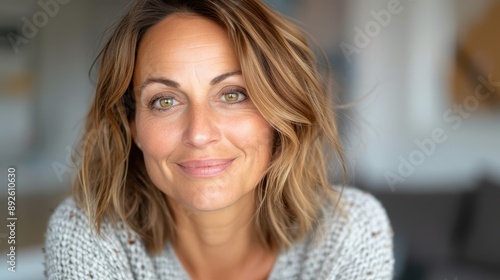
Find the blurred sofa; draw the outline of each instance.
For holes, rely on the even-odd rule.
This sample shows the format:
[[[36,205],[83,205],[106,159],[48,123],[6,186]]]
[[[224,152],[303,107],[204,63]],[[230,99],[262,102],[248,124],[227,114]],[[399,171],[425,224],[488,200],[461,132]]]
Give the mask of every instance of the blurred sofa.
[[[444,280],[479,280],[500,279],[500,186],[490,183],[486,180],[480,180],[477,185],[462,191],[450,192],[416,192],[412,193],[403,191],[378,193],[372,192],[384,205],[390,218],[395,234],[395,247],[397,274],[396,279],[411,280],[415,279]]]

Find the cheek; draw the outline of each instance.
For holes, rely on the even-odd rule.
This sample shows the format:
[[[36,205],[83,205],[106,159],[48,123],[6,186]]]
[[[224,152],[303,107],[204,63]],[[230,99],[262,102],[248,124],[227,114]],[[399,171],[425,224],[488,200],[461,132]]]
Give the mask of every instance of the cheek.
[[[151,157],[155,158],[160,157],[165,157],[175,146],[180,136],[179,129],[175,129],[175,122],[171,122],[166,119],[158,118],[146,115],[144,116],[139,115],[136,120],[137,135],[138,141],[140,141],[145,158]]]
[[[160,118],[146,114],[138,114],[136,121],[137,137],[141,144],[141,149],[143,153],[144,161],[147,173],[153,184],[159,188],[163,192],[170,196],[174,195],[173,189],[169,188],[169,184],[164,184],[169,180],[167,179],[174,177],[170,169],[164,167],[165,159],[168,159],[171,155],[179,138],[177,130],[173,127],[174,123],[169,122],[164,118]]]
[[[257,113],[253,113],[248,116],[242,117],[237,121],[226,127],[226,129],[229,141],[241,149],[249,157],[253,157],[253,161],[264,162],[269,162],[271,154],[273,141],[273,129],[261,115]]]

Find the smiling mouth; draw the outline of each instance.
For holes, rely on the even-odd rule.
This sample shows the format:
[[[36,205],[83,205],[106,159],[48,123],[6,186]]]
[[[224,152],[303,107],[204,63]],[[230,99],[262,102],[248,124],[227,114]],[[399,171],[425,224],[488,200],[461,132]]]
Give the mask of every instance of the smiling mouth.
[[[208,178],[217,176],[225,172],[233,163],[234,159],[208,159],[210,160],[188,161],[177,164],[184,173],[191,177],[198,178]]]

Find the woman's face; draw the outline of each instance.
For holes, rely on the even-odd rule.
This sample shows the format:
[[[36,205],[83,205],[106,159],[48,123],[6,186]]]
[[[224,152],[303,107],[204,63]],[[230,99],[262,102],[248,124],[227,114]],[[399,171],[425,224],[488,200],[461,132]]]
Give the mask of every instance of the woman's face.
[[[213,22],[198,16],[176,14],[168,17],[150,29],[143,38],[138,50],[133,81],[137,106],[135,119],[131,124],[134,140],[140,144],[148,174],[154,184],[172,200],[189,209],[203,211],[220,209],[233,205],[245,197],[249,198],[269,165],[273,138],[272,129],[249,99],[239,64],[225,30]]]

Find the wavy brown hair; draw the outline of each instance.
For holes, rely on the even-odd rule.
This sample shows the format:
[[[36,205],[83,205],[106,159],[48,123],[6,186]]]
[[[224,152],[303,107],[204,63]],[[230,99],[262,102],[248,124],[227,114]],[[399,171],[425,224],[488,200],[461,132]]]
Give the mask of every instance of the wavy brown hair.
[[[345,173],[328,77],[320,73],[315,56],[308,44],[304,33],[288,20],[258,0],[134,0],[130,4],[125,15],[118,23],[96,61],[100,64],[95,97],[87,117],[83,136],[80,145],[80,158],[78,174],[73,187],[73,193],[76,203],[88,212],[90,224],[99,233],[103,219],[109,217],[114,225],[119,219],[140,236],[149,252],[159,253],[167,241],[176,241],[175,220],[164,194],[152,183],[147,174],[141,152],[132,140],[129,122],[134,116],[135,101],[131,86],[136,54],[141,39],[148,30],[167,16],[176,13],[188,13],[208,18],[219,24],[226,30],[238,58],[251,100],[275,131],[274,144],[270,165],[264,177],[257,187],[257,210],[255,221],[258,235],[264,246],[270,249],[278,250],[287,248],[314,230],[320,218],[325,199],[338,197],[328,181],[327,164],[331,163],[336,153]]]

